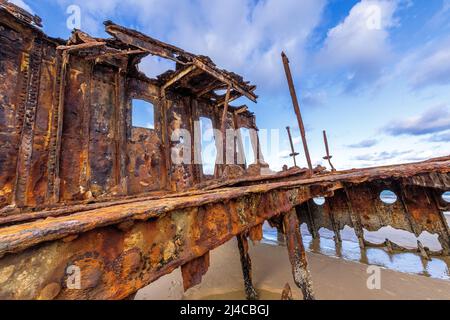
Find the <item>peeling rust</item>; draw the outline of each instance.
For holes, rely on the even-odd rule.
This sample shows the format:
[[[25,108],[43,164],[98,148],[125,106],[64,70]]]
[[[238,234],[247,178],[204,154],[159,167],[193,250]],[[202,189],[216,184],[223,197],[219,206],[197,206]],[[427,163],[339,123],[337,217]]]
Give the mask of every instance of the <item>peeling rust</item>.
[[[208,251],[208,253],[187,263],[181,267],[183,282],[184,290],[186,291],[191,288],[201,283],[203,277],[206,273],[209,268],[210,264],[210,256]]]
[[[308,267],[306,257],[306,253],[301,236],[299,223],[297,215],[294,209],[285,215],[283,221],[289,257],[292,267],[292,271],[296,285],[300,288],[303,294],[304,300],[315,300],[315,296],[313,288],[312,281]]]
[[[243,234],[237,236],[238,248],[239,248],[241,265],[244,279],[244,284],[247,300],[258,300],[258,294],[255,289],[253,285],[252,276],[252,265],[249,253],[249,249],[247,236]]]
[[[126,299],[164,275],[181,267],[185,290],[200,283],[209,266],[209,252],[237,236],[247,297],[254,300],[257,296],[252,280],[248,238],[256,243],[263,239],[262,226],[267,221],[278,228],[280,239],[285,235],[295,281],[307,299],[315,298],[298,224],[306,223],[313,238],[318,238],[320,227],[333,230],[337,244],[341,241],[340,232],[347,226],[354,229],[361,247],[382,246],[391,251],[415,252],[428,261],[433,255],[450,255],[450,232],[444,214],[450,207],[440,196],[450,189],[450,156],[412,164],[331,172],[322,167],[304,169],[295,168],[263,176],[261,169],[267,169],[261,150],[255,116],[246,106],[232,106],[230,102],[242,96],[256,102],[256,87],[234,73],[219,69],[208,57],[196,55],[108,21],[104,24],[112,39],[96,39],[77,29],[67,41],[49,38],[39,29],[40,19],[4,0],[0,2],[0,299]],[[171,153],[181,143],[172,139],[175,132],[181,129],[194,134],[200,117],[209,118],[217,130],[248,128],[256,132],[251,140],[256,159],[254,164],[244,162],[242,151],[242,138],[238,134],[224,145],[216,138],[217,148],[231,154],[233,164],[216,165],[216,178],[203,174],[201,162],[173,163]],[[376,231],[387,226],[410,232],[418,237],[425,231],[437,235],[443,250],[433,252],[418,240],[417,248],[405,249],[388,239],[383,244],[372,244],[364,239],[364,231]],[[177,68],[152,80],[139,71],[138,64],[148,54],[176,61]],[[132,99],[144,100],[154,105],[154,129],[132,127]],[[380,193],[389,189],[397,195],[398,201],[390,205],[381,202]],[[81,270],[80,289],[73,290],[71,270]],[[195,160],[198,145],[195,140],[190,144],[191,160]],[[327,198],[323,207],[314,203],[315,196]],[[292,299],[290,288],[286,287],[283,298]],[[227,90],[226,94],[218,95],[215,90]]]

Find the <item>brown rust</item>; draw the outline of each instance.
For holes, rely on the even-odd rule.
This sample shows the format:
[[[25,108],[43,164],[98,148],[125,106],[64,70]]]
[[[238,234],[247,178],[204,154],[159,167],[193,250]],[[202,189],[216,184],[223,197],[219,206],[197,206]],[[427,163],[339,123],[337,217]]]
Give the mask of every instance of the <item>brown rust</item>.
[[[175,145],[170,140],[174,131],[178,129],[193,131],[193,123],[203,116],[212,119],[216,129],[220,129],[220,121],[224,115],[216,106],[225,98],[215,95],[211,82],[230,87],[234,99],[244,95],[256,101],[255,88],[236,74],[218,69],[209,58],[195,55],[128,29],[109,23],[105,26],[115,39],[98,39],[76,30],[67,42],[49,38],[34,26],[30,17],[19,13],[23,10],[3,0],[0,6],[0,42],[2,49],[1,69],[2,85],[2,105],[0,117],[2,146],[5,150],[0,157],[3,169],[0,179],[0,209],[7,207],[34,208],[46,205],[104,198],[111,196],[140,194],[161,189],[181,191],[207,179],[192,174],[199,164],[185,164],[181,166],[172,163],[171,150]],[[155,54],[168,58],[181,59],[174,75],[162,75],[157,79],[150,79],[138,71],[137,65],[144,55]],[[131,127],[131,99],[142,99],[153,103],[155,108],[155,128],[145,130]],[[228,117],[237,117],[236,125],[227,123],[226,129],[253,126],[255,116],[247,111],[234,114],[238,107],[230,106],[224,110]],[[203,97],[197,98],[191,93],[203,91]],[[197,105],[195,113],[189,111],[193,103]],[[199,137],[194,137],[190,144],[196,144]]]
[[[382,245],[391,250],[418,252],[425,259],[435,255],[448,255],[450,250],[450,232],[443,213],[450,208],[440,195],[450,189],[450,156],[419,163],[334,172],[318,166],[310,176],[310,169],[295,168],[270,175],[261,175],[261,169],[266,167],[261,150],[255,116],[246,106],[236,107],[228,104],[242,95],[256,102],[255,87],[236,74],[220,69],[207,57],[195,55],[132,30],[107,22],[106,29],[113,39],[96,39],[78,30],[66,41],[49,38],[39,29],[40,19],[5,1],[0,0],[0,210],[0,299],[124,299],[133,296],[138,290],[178,268],[182,268],[185,289],[197,285],[209,267],[209,252],[233,238],[238,237],[247,297],[257,297],[252,282],[247,237],[257,244],[262,238],[262,226],[267,220],[285,234],[295,279],[307,299],[314,297],[298,223],[306,223],[313,237],[317,238],[320,227],[333,230],[339,243],[341,230],[346,226],[353,227],[362,247],[374,245],[364,240],[364,230],[375,231],[387,226],[408,231],[418,236],[425,231],[438,235],[443,250],[433,253],[419,242],[414,250],[402,248],[388,239]],[[227,160],[227,166],[216,165],[217,179],[203,173],[199,147],[198,121],[202,117],[210,119],[215,129],[223,132],[243,128],[252,129],[252,145],[256,158],[256,164],[248,164],[243,156],[242,137],[238,134],[224,145],[216,135],[216,147]],[[148,53],[178,62],[175,70],[167,72],[152,80],[139,71],[138,64]],[[154,105],[154,128],[137,128],[132,125],[132,99],[144,100]],[[382,203],[379,194],[386,188],[396,193],[398,200],[393,206]],[[181,139],[177,134],[180,129],[192,136],[191,144],[183,149]],[[190,161],[175,164],[172,157],[174,151],[181,159],[190,150]],[[318,206],[311,200],[319,195],[326,198],[325,206]],[[224,96],[214,91],[226,89]]]
[[[303,294],[304,300],[315,300],[315,295],[313,290],[312,281],[306,257],[306,253],[300,231],[299,221],[295,210],[292,210],[285,214],[283,222],[286,237],[286,241],[290,260],[292,267],[292,271],[296,285],[300,288]]]
[[[288,135],[289,140],[291,149],[291,154],[289,155],[293,158],[294,166],[295,167],[297,167],[296,155],[297,156],[300,154],[296,152],[295,153],[294,145],[291,132],[289,125],[288,127],[286,127],[286,128]]]
[[[16,229],[8,236],[4,233],[8,228],[2,229],[1,233],[6,237],[0,242],[12,249],[16,245],[16,254],[9,254],[0,259],[0,271],[14,265],[14,271],[1,286],[0,296],[7,299],[16,298],[33,299],[49,282],[58,282],[67,283],[66,269],[72,265],[79,267],[82,274],[86,274],[82,280],[82,290],[62,289],[57,299],[122,299],[154,281],[160,277],[222,245],[233,237],[259,225],[272,216],[288,210],[296,203],[302,202],[308,197],[307,193],[296,190],[287,190],[273,194],[247,194],[233,200],[214,199],[214,202],[195,203],[192,199],[187,199],[191,206],[184,208],[175,208],[167,202],[163,207],[172,207],[172,211],[155,218],[141,216],[141,220],[125,231],[113,227],[89,225],[88,221],[73,216],[60,225],[46,228],[47,236],[37,230],[20,232]],[[28,250],[11,238],[20,234],[32,236],[35,241],[51,240],[37,246],[28,242]],[[63,235],[65,228],[68,233],[78,232],[79,237],[70,242],[54,241]],[[32,285],[22,288],[17,276],[22,273]],[[73,223],[78,220],[88,228],[83,231]],[[35,268],[30,269],[30,258],[34,261]],[[51,266],[42,262],[46,259],[52,262]],[[49,238],[52,229],[60,235],[54,234]],[[143,203],[142,210],[150,205]],[[10,237],[9,245],[4,241]],[[126,208],[117,208],[122,212]]]
[[[181,267],[183,282],[184,290],[186,291],[191,288],[201,283],[203,277],[209,269],[210,263],[210,255],[208,251],[206,254],[187,263]]]
[[[241,265],[244,279],[244,286],[247,300],[258,300],[258,294],[255,289],[253,285],[252,274],[252,266],[251,259],[249,253],[249,248],[247,236],[245,234],[237,235],[238,249],[239,249]]]
[[[298,121],[300,131],[306,159],[311,175],[313,172],[313,168],[306,137],[306,132],[303,121],[302,115],[300,109],[299,103],[292,75],[289,64],[289,59],[283,51],[282,54],[282,59],[286,75],[291,96],[295,113]]]
[[[332,157],[330,154],[328,140],[326,131],[324,129],[323,134],[324,143],[325,147],[326,155],[323,159],[328,161],[329,164],[332,172],[336,172],[336,170],[331,161]]]
[[[249,237],[254,244],[259,243],[263,238],[263,224],[261,224],[249,229]]]

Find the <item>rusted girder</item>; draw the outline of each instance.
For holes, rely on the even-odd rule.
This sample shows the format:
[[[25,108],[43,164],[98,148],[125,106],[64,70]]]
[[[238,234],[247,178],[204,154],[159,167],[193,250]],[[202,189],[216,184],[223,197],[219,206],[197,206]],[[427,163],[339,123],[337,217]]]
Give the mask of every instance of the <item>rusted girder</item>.
[[[0,228],[0,269],[1,277],[0,297],[7,299],[35,299],[41,296],[53,296],[58,299],[120,299],[125,298],[164,275],[204,255],[237,235],[250,231],[256,241],[261,237],[260,228],[263,222],[286,212],[284,227],[289,236],[290,250],[295,270],[303,268],[298,223],[291,212],[294,207],[301,207],[311,199],[320,195],[329,195],[326,201],[334,201],[331,194],[338,195],[347,183],[361,184],[361,190],[351,189],[364,198],[355,199],[351,191],[349,196],[354,210],[361,218],[361,224],[369,230],[376,230],[385,225],[408,228],[408,221],[399,214],[394,220],[389,220],[386,215],[365,210],[368,204],[375,202],[376,208],[382,208],[375,195],[382,186],[373,189],[374,197],[365,198],[364,184],[376,185],[380,179],[389,180],[393,177],[421,175],[432,171],[441,175],[449,171],[448,160],[427,162],[383,168],[362,170],[315,177],[311,179],[295,179],[289,182],[289,175],[283,181],[267,183],[264,177],[259,178],[266,183],[206,191],[199,191],[176,196],[156,197],[144,199],[138,197],[121,202],[106,203],[99,207],[78,208],[78,213],[70,212],[50,219],[34,221]],[[438,231],[443,236],[444,225],[440,225],[439,214],[424,208],[425,212],[417,211],[418,222],[425,230]],[[346,197],[342,197],[332,203],[333,214],[339,228],[352,223],[350,217],[344,214]],[[81,290],[72,290],[66,286],[68,266],[74,266],[82,271]],[[323,226],[321,213],[313,211],[312,218],[317,228]],[[35,267],[30,268],[31,259]],[[419,218],[425,213],[424,220]]]
[[[178,81],[185,77],[190,73],[196,69],[196,66],[192,65],[188,65],[183,69],[181,69],[177,72],[162,86],[162,90],[165,90],[174,84]]]
[[[343,189],[335,190],[333,195],[327,197],[324,205],[317,205],[311,200],[299,207],[298,212],[301,221],[306,223],[313,236],[319,228],[326,228],[335,232],[335,240],[339,243],[339,232],[346,226],[353,228],[358,238],[360,247],[374,246],[364,239],[364,230],[375,231],[387,226],[410,232],[419,237],[424,231],[438,235],[438,240],[442,247],[442,251],[429,254],[441,254],[448,255],[448,251],[450,238],[447,223],[442,209],[434,199],[437,191],[433,189],[408,185],[400,185],[396,181],[388,180],[365,182],[355,185],[345,185]],[[398,200],[392,204],[384,204],[379,195],[385,190],[391,190],[397,194]],[[398,251],[399,247],[390,242],[386,242],[383,246],[393,248]],[[412,251],[418,251],[425,256],[420,243],[417,248]]]
[[[232,87],[242,95],[254,102],[257,102],[257,95],[253,94],[256,87],[249,85],[243,81],[239,81],[230,73],[223,70],[219,70],[213,63],[206,62],[200,57],[176,47],[152,38],[139,32],[115,24],[109,21],[105,22],[107,32],[122,42],[145,51],[153,55],[157,55],[164,58],[172,60],[182,65],[189,63],[191,63],[216,79],[227,85]]]
[[[84,43],[80,44],[65,46],[58,46],[56,50],[65,51],[68,53],[74,53],[79,51],[93,49],[91,48],[104,47],[106,44],[106,42],[87,42],[89,43]]]
[[[245,234],[241,234],[237,236],[238,247],[240,254],[240,258],[242,269],[244,280],[244,284],[247,300],[258,300],[258,294],[255,289],[253,285],[252,276],[252,266],[251,259],[249,253],[249,249],[247,236]]]
[[[42,27],[42,21],[40,17],[36,15],[33,15],[28,12],[20,7],[12,3],[8,2],[8,0],[0,0],[0,6],[4,8],[10,13],[19,19],[20,19],[27,23],[32,23],[38,27]]]
[[[295,282],[302,292],[305,300],[315,300],[315,295],[313,289],[312,281],[308,267],[306,256],[306,252],[304,247],[297,215],[295,209],[293,209],[285,214],[283,222],[284,230],[285,230],[287,246],[293,274]]]
[[[209,195],[186,197],[183,205],[181,199],[167,199],[154,202],[138,202],[131,206],[124,205],[88,212],[17,226],[0,229],[0,252],[6,254],[0,260],[1,285],[0,290],[0,299],[37,299],[47,287],[56,283],[60,285],[54,298],[61,299],[123,299],[162,276],[200,257],[234,237],[260,225],[272,217],[288,211],[296,205],[305,201],[311,196],[308,188],[262,190],[260,186],[245,188],[254,192],[237,194],[235,190],[214,192]],[[67,281],[72,279],[67,270],[70,266],[70,270],[79,270],[81,275],[81,289],[72,290]],[[186,281],[186,288],[197,282]],[[192,279],[196,277],[185,276],[185,279]],[[34,261],[30,269],[30,258]],[[192,270],[188,265],[185,269]]]

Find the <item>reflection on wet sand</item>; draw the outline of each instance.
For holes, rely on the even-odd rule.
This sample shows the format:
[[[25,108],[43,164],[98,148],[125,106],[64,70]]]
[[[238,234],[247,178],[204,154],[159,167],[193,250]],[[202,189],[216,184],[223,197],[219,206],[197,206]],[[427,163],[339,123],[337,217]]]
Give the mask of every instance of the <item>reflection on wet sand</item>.
[[[322,228],[319,232],[321,238],[313,239],[306,226],[302,224],[301,228],[304,244],[308,251],[323,254],[328,256],[342,258],[351,261],[361,262],[361,263],[380,266],[397,271],[408,273],[417,274],[439,279],[450,280],[450,257],[431,257],[430,261],[423,260],[418,253],[401,252],[389,253],[386,248],[367,248],[363,250],[360,249],[357,238],[353,230],[348,227],[341,231],[342,243],[336,246],[334,239],[334,232]],[[408,232],[397,230],[389,227],[377,232],[371,232],[365,231],[365,238],[372,243],[381,243],[388,239],[398,244],[408,248],[416,248],[417,238]],[[283,239],[278,236],[277,230],[265,225],[264,230],[264,242],[268,244],[277,245],[284,245]],[[440,251],[440,246],[435,235],[424,233],[419,238],[422,243],[433,251]],[[450,216],[446,215],[448,221],[450,222]]]

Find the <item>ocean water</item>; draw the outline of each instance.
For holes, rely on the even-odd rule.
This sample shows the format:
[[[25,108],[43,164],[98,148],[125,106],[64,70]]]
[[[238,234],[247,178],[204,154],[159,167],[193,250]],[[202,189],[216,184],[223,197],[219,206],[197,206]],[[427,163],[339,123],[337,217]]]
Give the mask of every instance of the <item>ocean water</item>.
[[[360,249],[357,238],[352,228],[346,227],[341,232],[342,243],[341,246],[336,246],[333,232],[323,228],[319,230],[320,239],[313,239],[308,230],[306,224],[302,224],[301,229],[303,240],[306,250],[312,252],[343,259],[372,265],[376,265],[397,271],[406,273],[422,275],[439,279],[450,280],[450,259],[447,257],[432,257],[432,261],[426,261],[415,253],[390,253],[384,248],[367,248],[365,251]],[[373,243],[383,243],[387,238],[395,243],[407,248],[416,248],[417,238],[412,234],[408,232],[395,229],[391,227],[386,227],[376,232],[369,232],[365,230],[365,239]],[[263,242],[267,244],[284,246],[283,241],[278,239],[277,230],[265,223]],[[441,247],[437,239],[437,235],[433,235],[425,232],[418,238],[424,245],[434,251],[439,251]],[[450,226],[450,213],[445,215]]]

